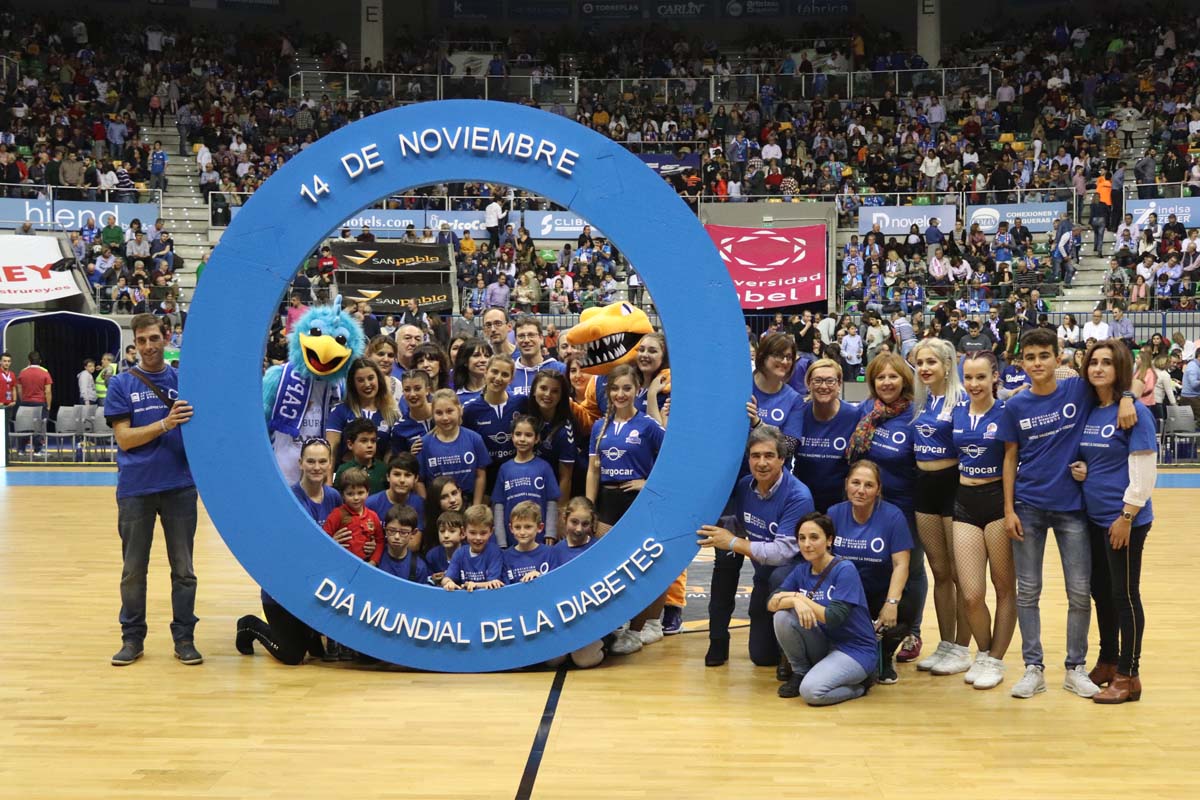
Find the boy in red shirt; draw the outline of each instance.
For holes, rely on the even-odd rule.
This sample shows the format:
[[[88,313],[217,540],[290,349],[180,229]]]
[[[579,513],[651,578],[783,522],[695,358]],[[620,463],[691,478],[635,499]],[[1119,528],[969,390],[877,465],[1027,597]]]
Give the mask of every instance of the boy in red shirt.
[[[351,537],[345,546],[354,555],[377,566],[383,553],[384,540],[383,527],[377,514],[364,506],[369,493],[369,477],[367,471],[360,468],[352,467],[344,470],[339,476],[337,489],[342,493],[343,504],[335,509],[325,521],[323,528],[331,536],[343,528],[350,529]]]

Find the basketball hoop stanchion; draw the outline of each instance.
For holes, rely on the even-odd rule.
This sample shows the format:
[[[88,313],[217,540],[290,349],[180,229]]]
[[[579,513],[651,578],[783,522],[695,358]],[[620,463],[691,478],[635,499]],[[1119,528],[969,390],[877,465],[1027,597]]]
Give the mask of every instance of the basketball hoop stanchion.
[[[322,138],[291,160],[247,201],[217,246],[192,304],[180,392],[196,409],[184,432],[189,460],[206,509],[231,550],[252,577],[289,612],[348,647],[387,661],[428,670],[466,672],[508,669],[538,663],[597,641],[651,604],[692,560],[698,548],[689,534],[718,517],[732,487],[747,437],[745,403],[751,392],[743,319],[728,273],[700,223],[669,185],[622,146],[565,118],[518,105],[484,101],[441,101],[403,107],[368,117]],[[453,181],[483,181],[526,189],[549,198],[603,230],[645,278],[670,338],[673,394],[668,433],[652,474],[633,505],[612,530],[579,558],[528,583],[478,593],[456,592],[405,582],[356,559],[325,534],[302,509],[281,477],[267,438],[262,403],[262,354],[271,320],[299,265],[332,230],[377,199],[410,188]]]

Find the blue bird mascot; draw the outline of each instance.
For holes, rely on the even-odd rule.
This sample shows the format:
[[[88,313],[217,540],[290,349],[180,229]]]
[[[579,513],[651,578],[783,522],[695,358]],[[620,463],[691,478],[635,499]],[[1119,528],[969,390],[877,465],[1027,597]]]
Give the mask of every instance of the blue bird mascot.
[[[289,486],[300,479],[299,461],[301,442],[311,437],[324,437],[328,415],[341,399],[345,380],[351,364],[365,352],[366,340],[360,322],[342,308],[340,294],[330,306],[313,307],[299,319],[289,334],[289,359],[287,364],[272,366],[265,372],[263,386],[263,406],[277,463]]]

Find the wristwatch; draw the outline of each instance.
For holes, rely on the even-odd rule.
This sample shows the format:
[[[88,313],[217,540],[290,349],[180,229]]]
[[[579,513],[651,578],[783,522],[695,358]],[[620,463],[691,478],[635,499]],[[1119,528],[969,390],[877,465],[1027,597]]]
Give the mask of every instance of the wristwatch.
[[[1122,518],[1127,521],[1132,521],[1134,514],[1124,510],[1121,514]]]
[[[886,603],[892,605],[898,605],[899,601],[898,599],[894,599],[888,598],[887,600],[886,598]]]

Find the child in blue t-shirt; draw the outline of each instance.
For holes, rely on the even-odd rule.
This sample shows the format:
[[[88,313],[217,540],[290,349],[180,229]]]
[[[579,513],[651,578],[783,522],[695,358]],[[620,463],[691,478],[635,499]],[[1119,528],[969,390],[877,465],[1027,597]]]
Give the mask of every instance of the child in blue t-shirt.
[[[390,459],[387,466],[387,488],[368,497],[366,506],[376,513],[381,519],[385,518],[389,510],[395,506],[408,506],[414,509],[420,520],[424,515],[424,500],[414,491],[419,472],[419,467],[416,457],[410,453],[403,452]],[[421,539],[411,542],[413,549],[420,550]]]
[[[453,390],[443,389],[435,392],[433,400],[435,429],[424,436],[419,456],[421,480],[427,484],[440,474],[452,477],[464,495],[471,498],[474,505],[482,503],[485,492],[486,470],[491,461],[487,447],[479,434],[462,426],[462,408]]]
[[[538,420],[531,416],[518,414],[512,419],[511,438],[516,451],[512,458],[500,465],[492,495],[496,541],[502,547],[507,547],[510,543],[505,531],[505,521],[519,504],[528,501],[534,502],[546,521],[544,533],[539,529],[538,540],[553,545],[557,540],[557,502],[560,496],[560,490],[554,470],[546,461],[534,454],[539,441]]]
[[[461,589],[472,591],[479,589],[496,589],[503,586],[502,576],[504,565],[500,548],[492,541],[493,529],[492,512],[487,505],[477,504],[468,508],[464,514],[467,547],[459,547],[451,558],[441,583],[444,588],[451,591]]]
[[[461,512],[456,510],[445,511],[437,517],[436,528],[438,532],[439,544],[428,551],[425,556],[425,560],[431,571],[430,582],[436,585],[441,585],[441,581],[452,557],[464,540],[465,521]]]
[[[593,533],[595,522],[595,513],[593,504],[586,497],[578,496],[570,500],[566,506],[563,523],[564,537],[555,547],[558,553],[557,559],[560,565],[568,563],[591,547],[594,542]]]
[[[535,501],[523,501],[513,508],[509,521],[509,528],[515,541],[514,546],[503,553],[504,570],[503,577],[505,584],[532,581],[557,566],[556,552],[551,546],[537,542],[537,536],[542,533],[543,525],[540,507]]]
[[[411,543],[419,540],[421,533],[416,512],[412,507],[405,505],[394,505],[386,512],[384,526],[386,547],[378,565],[380,569],[404,580],[416,583],[424,583],[429,579],[430,573],[426,563],[416,551],[410,548]]]

